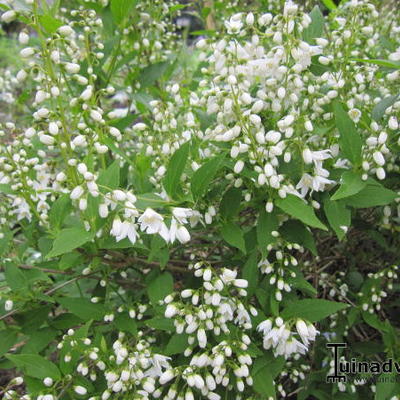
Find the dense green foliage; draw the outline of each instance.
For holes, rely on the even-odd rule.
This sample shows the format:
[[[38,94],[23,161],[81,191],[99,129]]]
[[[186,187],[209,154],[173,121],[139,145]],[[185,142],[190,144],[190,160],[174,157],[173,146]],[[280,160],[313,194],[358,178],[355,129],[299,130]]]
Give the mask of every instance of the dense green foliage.
[[[346,342],[348,347],[340,353],[342,360],[376,361],[399,360],[398,283],[400,200],[399,130],[400,108],[400,10],[396,1],[353,0],[345,1],[260,1],[238,2],[209,1],[188,3],[145,0],[64,1],[17,0],[0,2],[4,32],[0,39],[0,306],[0,392],[4,399],[66,400],[71,399],[276,399],[399,399],[400,393],[398,374],[379,371],[348,377],[347,382],[326,383],[334,369],[331,342]]]

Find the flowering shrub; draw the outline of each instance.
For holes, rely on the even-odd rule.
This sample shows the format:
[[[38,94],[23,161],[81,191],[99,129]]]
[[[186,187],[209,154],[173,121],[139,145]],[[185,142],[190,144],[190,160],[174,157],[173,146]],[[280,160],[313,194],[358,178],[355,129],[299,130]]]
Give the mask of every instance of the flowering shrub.
[[[188,10],[206,20],[207,29],[191,33],[195,45],[187,44],[186,33],[177,22],[189,5],[156,0],[62,1],[15,0],[1,3],[3,24],[18,20],[23,24],[18,36],[22,68],[8,67],[0,79],[0,104],[6,104],[7,114],[0,114],[0,254],[2,258],[0,361],[2,371],[17,369],[1,380],[4,399],[195,399],[354,398],[397,399],[400,392],[399,382],[373,382],[368,374],[354,381],[326,383],[326,377],[334,368],[329,342],[347,342],[346,357],[372,361],[399,357],[397,310],[399,225],[400,11],[395,1],[362,0],[309,2],[275,1],[244,4],[207,1]]]

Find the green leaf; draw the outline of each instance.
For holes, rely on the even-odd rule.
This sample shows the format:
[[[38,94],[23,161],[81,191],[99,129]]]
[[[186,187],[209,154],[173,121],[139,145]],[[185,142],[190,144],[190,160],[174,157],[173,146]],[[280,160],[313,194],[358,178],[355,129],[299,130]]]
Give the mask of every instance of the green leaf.
[[[231,222],[229,222],[222,226],[221,231],[222,236],[225,241],[229,244],[237,248],[243,252],[244,253],[246,253],[245,242],[243,232],[240,227],[235,224]]]
[[[105,193],[118,188],[120,183],[120,169],[119,162],[120,161],[116,160],[105,170],[100,173],[97,182],[102,193]]]
[[[85,298],[81,297],[64,297],[62,298],[57,298],[57,302],[72,313],[80,318],[84,321],[95,320],[102,320],[105,313],[104,305],[96,303],[93,303],[89,300]]]
[[[150,327],[157,330],[171,331],[175,332],[175,329],[174,324],[172,319],[170,319],[162,317],[156,317],[145,321],[145,324]]]
[[[234,187],[227,190],[224,194],[221,201],[219,209],[222,217],[226,219],[230,219],[236,216],[240,209],[241,197],[242,191],[239,189]]]
[[[56,32],[58,28],[62,26],[63,22],[52,16],[48,14],[44,15],[39,15],[38,18],[40,22],[40,25],[48,32],[46,33],[52,34]]]
[[[12,191],[11,185],[7,184],[0,184],[0,193],[8,194],[13,195],[17,194],[16,193],[13,189]]]
[[[317,255],[317,250],[315,242],[314,237],[307,227],[304,224],[297,220],[289,220],[282,225],[279,230],[283,237],[290,242],[299,244],[307,248],[315,255]]]
[[[18,291],[27,287],[28,285],[27,279],[23,271],[15,265],[12,263],[7,263],[5,269],[5,276],[8,286],[14,291]]]
[[[138,0],[111,0],[111,10],[114,20],[117,25],[120,25],[125,19],[136,4]]]
[[[356,58],[353,60],[360,62],[372,64],[380,66],[385,68],[396,69],[400,69],[400,62],[396,61],[387,60],[377,59],[364,59]]]
[[[82,320],[82,319],[71,313],[63,313],[48,322],[51,326],[57,329],[66,330],[75,325],[81,325],[83,321]]]
[[[206,193],[212,180],[223,165],[223,162],[225,158],[225,154],[214,158],[205,163],[193,174],[191,184],[191,190],[193,195],[196,200]]]
[[[341,227],[349,227],[351,223],[351,211],[346,207],[346,203],[343,201],[331,201],[328,197],[324,202],[324,211],[330,225],[336,233],[337,237],[341,240],[345,237],[346,233]]]
[[[275,387],[272,375],[271,374],[270,365],[266,364],[260,368],[259,367],[256,373],[252,373],[253,381],[253,389],[259,394],[263,396],[263,398],[268,399],[272,398],[276,399]]]
[[[277,200],[276,204],[280,209],[293,217],[298,219],[304,223],[310,226],[321,229],[327,230],[327,228],[316,216],[312,207],[307,204],[301,199],[296,196],[289,194],[286,198]]]
[[[57,335],[57,330],[47,327],[46,327],[32,333],[28,342],[23,348],[22,352],[30,354],[37,354],[45,348]]]
[[[58,264],[58,268],[61,270],[65,270],[71,268],[76,267],[82,264],[83,262],[83,258],[82,256],[79,252],[75,251],[73,252],[64,254],[60,259],[59,263]]]
[[[147,207],[154,208],[159,208],[157,207],[168,205],[166,204],[170,204],[159,196],[153,193],[145,193],[137,196],[137,202],[135,203],[136,207],[143,210],[147,208]]]
[[[263,350],[261,353],[262,355],[256,359],[253,365],[252,370],[252,374],[257,374],[262,371],[265,366],[268,366],[269,372],[274,380],[281,372],[285,364],[285,358],[281,356],[275,357],[271,351],[267,351]]]
[[[138,82],[139,80],[142,88],[153,86],[166,72],[170,64],[170,63],[166,61],[158,62],[159,63],[152,64],[142,69],[138,78]]]
[[[399,96],[400,95],[393,95],[387,97],[383,99],[375,105],[372,111],[372,118],[376,121],[377,121],[381,120],[385,113],[386,109],[393,105],[397,100]]]
[[[13,232],[9,231],[4,227],[2,232],[4,236],[1,238],[0,239],[0,257],[2,256],[9,250],[11,242],[13,238]]]
[[[180,181],[182,174],[184,171],[188,157],[190,148],[190,142],[185,142],[179,149],[175,151],[170,160],[167,169],[164,179],[164,187],[167,193],[174,199],[179,189],[181,188]]]
[[[130,318],[130,317],[128,312],[118,313],[115,318],[113,323],[116,328],[121,331],[129,333],[136,337],[137,333],[137,327],[136,323],[134,319]]]
[[[398,381],[398,375],[394,372],[389,374],[383,373],[378,377],[378,381],[376,387],[375,395],[374,400],[387,400],[392,399],[394,395],[399,394]],[[395,389],[397,385],[397,390]]]
[[[134,113],[130,114],[126,116],[121,118],[111,120],[109,123],[112,126],[117,128],[121,131],[123,131],[128,127],[137,119],[137,115]],[[111,142],[112,142],[112,138],[109,138]],[[111,147],[109,148],[114,151]]]
[[[340,103],[336,101],[333,105],[334,114],[337,128],[340,134],[339,144],[341,151],[345,157],[355,165],[359,165],[362,161],[361,156],[362,141],[354,123],[345,111]]]
[[[259,274],[258,262],[257,257],[257,253],[253,252],[248,258],[243,268],[242,277],[248,281],[248,286],[247,290],[250,297],[253,293],[254,293],[257,286]]]
[[[326,7],[327,8],[331,11],[335,10],[337,7],[333,0],[321,0],[322,2]]]
[[[6,355],[7,358],[12,362],[19,368],[25,370],[26,374],[32,377],[43,379],[50,376],[53,380],[59,380],[61,376],[60,372],[57,366],[53,363],[38,355],[34,354],[20,354],[18,355]]]
[[[66,193],[57,199],[53,204],[49,213],[49,218],[50,226],[57,229],[60,229],[64,220],[71,210],[72,206],[70,198]]]
[[[366,323],[377,330],[381,332],[386,332],[387,328],[384,322],[380,320],[378,316],[376,314],[367,312],[362,312],[362,317]]]
[[[285,307],[281,315],[283,319],[294,318],[301,318],[306,320],[312,323],[317,322],[325,318],[330,315],[335,313],[348,307],[348,304],[330,301],[322,299],[305,299],[291,302]]]
[[[294,277],[290,277],[287,279],[287,283],[292,287],[299,290],[300,291],[309,296],[313,297],[317,295],[317,290],[305,279],[303,275],[300,271],[296,271],[296,276]]]
[[[355,195],[354,195],[345,199],[346,204],[356,208],[364,208],[387,205],[391,203],[394,199],[398,197],[397,193],[393,191],[386,188],[374,180],[370,179],[368,182],[366,187]]]
[[[135,167],[135,166],[132,160],[118,147],[117,146],[113,140],[109,137],[103,136],[105,137],[99,138],[100,142],[108,147],[112,152],[117,154],[122,158],[129,164]]]
[[[13,330],[9,329],[4,330],[0,331],[0,357],[2,357],[5,353],[9,351],[9,350],[17,341],[17,332]]]
[[[257,240],[258,244],[261,249],[266,249],[267,245],[273,242],[274,238],[271,233],[273,231],[277,231],[279,226],[278,220],[274,212],[267,213],[263,207],[260,211],[259,218],[258,216],[256,231],[257,229]]]
[[[47,254],[47,258],[55,257],[60,255],[71,251],[81,246],[89,241],[93,238],[93,233],[89,232],[82,228],[76,227],[72,228],[68,228],[60,231],[53,243],[51,251]]]
[[[341,185],[337,191],[334,194],[330,200],[337,200],[345,198],[356,194],[362,190],[366,185],[366,181],[363,181],[360,174],[352,171],[347,171],[342,174],[341,181]]]
[[[164,350],[163,354],[169,356],[183,353],[188,346],[188,335],[186,334],[176,334],[172,336]]]
[[[168,272],[164,272],[158,276],[148,284],[147,290],[148,294],[150,300],[153,305],[158,305],[159,301],[164,299],[167,295],[173,293],[173,279],[172,275]]]
[[[311,43],[312,43],[313,39],[322,37],[324,32],[324,17],[319,7],[315,6],[312,11],[311,10],[310,16],[312,20],[311,24],[304,30],[303,34],[303,38],[306,42]]]

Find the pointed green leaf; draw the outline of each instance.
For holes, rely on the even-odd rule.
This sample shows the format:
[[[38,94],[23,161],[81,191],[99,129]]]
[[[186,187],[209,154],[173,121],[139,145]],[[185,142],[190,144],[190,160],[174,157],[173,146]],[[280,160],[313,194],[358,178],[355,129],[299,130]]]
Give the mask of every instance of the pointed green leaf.
[[[313,208],[307,204],[301,199],[296,196],[289,194],[286,198],[277,200],[276,204],[281,210],[294,217],[306,224],[313,227],[325,230],[327,230],[327,228],[316,216]]]
[[[241,200],[242,191],[240,189],[233,187],[226,191],[222,198],[219,209],[222,217],[228,219],[233,218],[239,212]]]
[[[223,165],[225,155],[221,155],[214,158],[205,163],[193,174],[191,184],[191,189],[193,196],[196,200],[206,193],[212,180]]]
[[[4,355],[17,341],[17,332],[11,329],[8,329],[0,331],[0,357]]]
[[[53,204],[50,210],[49,215],[49,221],[52,228],[60,229],[64,220],[70,211],[72,207],[70,198],[66,193],[57,199]]]
[[[85,321],[94,320],[102,320],[105,313],[105,309],[103,304],[93,303],[89,300],[85,298],[81,297],[64,297],[62,298],[57,298],[57,302],[67,309],[73,314]]]
[[[345,198],[356,194],[362,190],[366,186],[366,182],[361,179],[361,175],[352,171],[347,171],[342,174],[341,180],[341,185],[337,191],[334,194],[330,200],[337,200]]]
[[[47,254],[47,258],[55,257],[68,252],[83,245],[89,241],[93,238],[93,233],[89,232],[82,228],[78,227],[68,228],[60,231],[53,243],[51,251]]]
[[[108,168],[102,171],[99,175],[97,182],[102,193],[105,193],[118,188],[120,183],[120,170],[119,161],[114,161]]]
[[[229,222],[223,226],[221,230],[221,233],[223,238],[226,242],[232,246],[236,247],[244,253],[246,253],[245,242],[243,232],[240,227],[235,224],[231,222]]]
[[[274,239],[271,233],[273,231],[277,231],[279,226],[278,220],[274,212],[268,213],[266,212],[264,206],[260,211],[259,218],[258,216],[256,231],[257,229],[257,242],[261,249],[265,248],[266,246],[274,241]]]
[[[307,248],[315,255],[317,255],[317,250],[313,234],[309,230],[304,224],[297,220],[288,220],[280,227],[279,231],[286,240],[293,243],[297,243]]]
[[[351,211],[346,207],[346,203],[343,201],[331,201],[328,197],[324,202],[324,211],[329,223],[335,232],[340,241],[345,237],[346,233],[346,228],[350,227],[351,221]]]
[[[313,42],[313,39],[323,37],[324,29],[324,17],[319,7],[315,6],[311,12],[310,15],[312,21],[310,25],[304,30],[303,34],[303,38],[306,42],[310,43]]]
[[[7,358],[12,362],[19,368],[25,370],[27,375],[33,377],[41,379],[48,377],[52,378],[54,380],[59,380],[61,376],[60,372],[57,366],[53,363],[38,355],[34,354],[20,354],[18,355],[6,355]]]
[[[186,164],[188,158],[190,147],[190,142],[185,142],[179,149],[175,151],[170,160],[168,166],[164,179],[164,187],[167,192],[173,199],[177,193],[180,186],[180,180]]]
[[[164,354],[168,356],[179,354],[183,353],[188,346],[188,335],[184,333],[182,334],[176,334],[172,336],[167,345],[163,353]]]
[[[167,295],[173,293],[173,279],[172,275],[168,272],[164,272],[151,281],[148,286],[147,290],[150,300],[153,305],[158,305],[159,301],[164,299]]]
[[[335,10],[337,7],[333,0],[321,0],[324,5],[331,11]]]
[[[247,290],[250,297],[253,293],[254,293],[258,283],[259,272],[257,254],[256,252],[253,252],[248,258],[243,268],[242,277],[248,281],[248,286]]]
[[[379,102],[375,105],[372,111],[372,117],[375,121],[379,121],[384,116],[386,109],[393,105],[397,100],[399,96],[400,95],[394,95],[386,97]]]
[[[137,0],[111,0],[111,10],[114,20],[117,25],[121,24],[124,20],[129,14],[129,13],[133,8],[136,4]]]
[[[332,314],[333,314],[348,307],[348,304],[325,300],[326,299],[305,299],[291,302],[285,307],[281,315],[283,319],[294,318],[301,318],[313,323],[321,320]]]
[[[368,182],[366,187],[355,195],[352,196],[345,199],[346,204],[356,208],[364,208],[387,205],[391,203],[394,199],[398,197],[397,193],[391,190],[386,188],[374,180],[370,179]]]
[[[342,154],[350,161],[355,165],[359,165],[361,162],[361,153],[362,143],[361,138],[354,123],[350,118],[343,108],[343,106],[338,102],[334,102],[333,107],[335,118],[337,128],[340,134],[339,144]]]

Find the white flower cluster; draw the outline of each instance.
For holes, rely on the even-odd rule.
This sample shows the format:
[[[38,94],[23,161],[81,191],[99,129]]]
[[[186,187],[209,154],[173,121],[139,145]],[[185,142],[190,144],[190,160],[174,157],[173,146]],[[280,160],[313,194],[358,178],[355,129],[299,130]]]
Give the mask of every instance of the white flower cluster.
[[[276,287],[275,292],[275,298],[277,301],[281,301],[283,297],[282,292],[290,292],[292,289],[289,279],[296,277],[296,272],[290,268],[298,266],[297,258],[292,254],[293,250],[304,251],[303,247],[296,243],[287,243],[282,239],[277,231],[270,232],[276,241],[268,245],[267,250],[269,254],[274,254],[274,258],[270,260],[268,257],[264,258],[259,261],[258,266],[263,274],[269,275],[269,284]]]
[[[268,350],[268,349],[272,348],[276,357],[281,355],[287,358],[295,354],[305,354],[307,351],[311,341],[315,340],[317,334],[319,333],[313,325],[302,320],[303,319],[298,319],[295,323],[296,330],[301,340],[296,339],[294,332],[291,332],[291,324],[284,321],[280,316],[274,319],[268,319],[262,322],[258,325],[257,330],[263,334],[263,347]]]
[[[224,267],[220,273],[212,268],[200,262],[193,265],[195,276],[203,278],[203,286],[198,290],[190,289],[186,289],[180,293],[180,300],[175,300],[176,294],[171,294],[164,299],[164,303],[167,304],[165,315],[168,318],[174,318],[174,324],[178,334],[185,332],[190,335],[196,334],[196,339],[189,337],[190,344],[194,344],[197,338],[197,345],[201,348],[205,348],[207,344],[207,331],[211,331],[217,336],[223,333],[229,333],[228,323],[233,322],[244,329],[250,329],[252,325],[250,315],[256,315],[256,311],[252,306],[249,313],[240,298],[247,295],[245,288],[249,285],[247,281],[243,279],[236,279],[237,272]],[[232,290],[237,292],[238,297],[233,296]],[[189,346],[187,353],[191,353],[192,349]],[[190,300],[185,302],[184,299]]]

